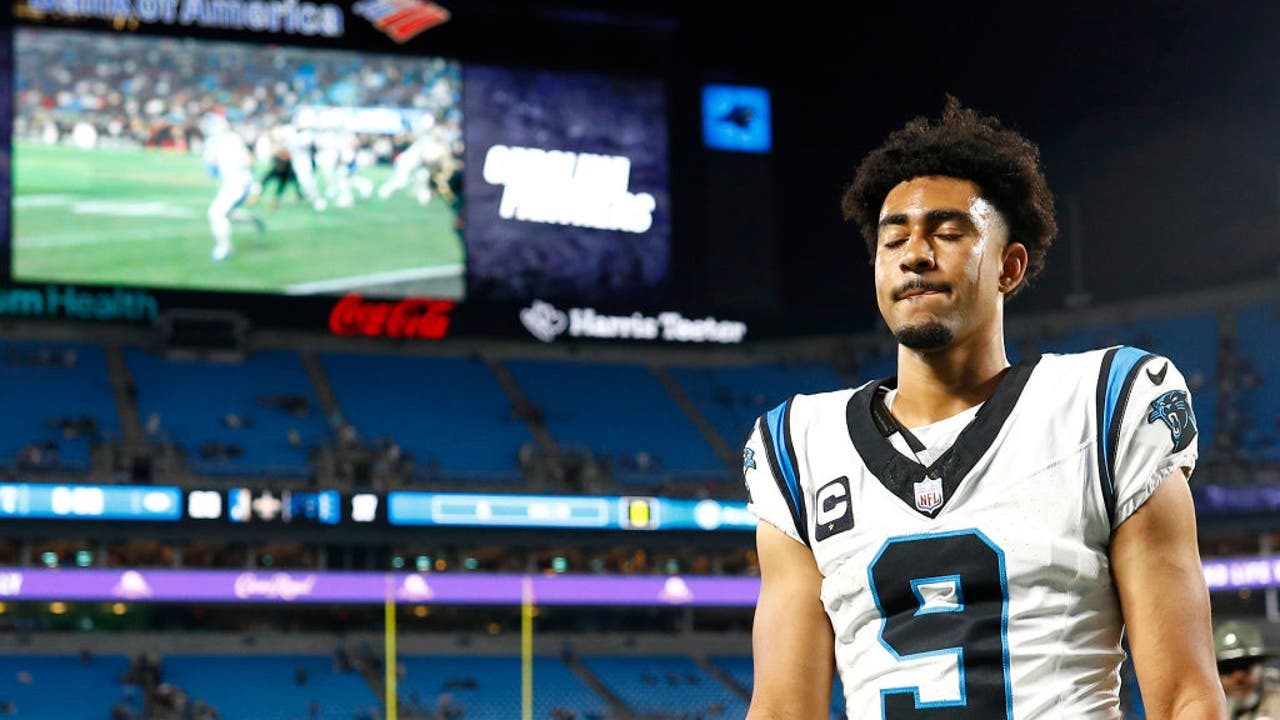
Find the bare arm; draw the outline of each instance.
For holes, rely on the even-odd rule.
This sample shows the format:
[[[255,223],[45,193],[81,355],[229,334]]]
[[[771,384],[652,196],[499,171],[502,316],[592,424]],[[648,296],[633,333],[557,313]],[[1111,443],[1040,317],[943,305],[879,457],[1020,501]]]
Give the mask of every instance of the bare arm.
[[[757,530],[757,545],[762,581],[753,630],[754,688],[747,720],[824,720],[829,716],[834,667],[834,640],[831,626],[820,599],[822,577],[810,550],[767,523],[761,521]]]
[[[1149,717],[1173,720],[1219,720],[1227,717],[1227,707],[1215,664],[1209,599],[1197,547],[1194,509],[1184,470],[1178,469],[1167,475],[1158,489],[1113,535],[1110,557],[1143,700]]]

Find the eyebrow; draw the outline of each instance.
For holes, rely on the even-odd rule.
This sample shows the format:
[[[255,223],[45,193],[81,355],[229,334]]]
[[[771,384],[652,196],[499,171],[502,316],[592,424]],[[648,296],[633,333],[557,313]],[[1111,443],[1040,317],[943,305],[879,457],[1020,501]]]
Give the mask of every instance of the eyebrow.
[[[973,219],[968,213],[957,209],[940,208],[924,212],[924,219],[931,224],[940,224],[948,221],[959,220],[973,224]],[[908,225],[908,216],[904,213],[898,213],[884,217],[878,224],[878,228],[883,228],[892,225]]]

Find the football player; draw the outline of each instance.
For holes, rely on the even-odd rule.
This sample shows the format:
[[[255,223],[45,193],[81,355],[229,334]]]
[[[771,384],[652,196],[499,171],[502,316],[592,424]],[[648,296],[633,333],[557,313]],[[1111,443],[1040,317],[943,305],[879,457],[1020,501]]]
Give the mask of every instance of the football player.
[[[252,156],[244,140],[232,130],[225,117],[211,113],[202,119],[201,130],[204,136],[204,160],[207,170],[220,184],[218,192],[208,209],[207,215],[215,242],[211,257],[216,262],[224,261],[232,252],[232,221],[253,223],[260,232],[264,229],[263,221],[256,215],[241,207],[259,188],[252,174]]]
[[[417,201],[423,205],[428,204],[434,196],[432,176],[437,172],[449,152],[448,146],[442,142],[431,115],[424,115],[418,124],[419,134],[409,146],[396,156],[393,162],[393,175],[378,188],[378,197],[385,200],[397,191],[408,187]]]
[[[333,147],[331,151],[332,157],[326,159],[333,164],[328,176],[332,178],[329,193],[329,199],[334,200],[337,207],[348,208],[354,206],[354,197],[357,192],[362,199],[369,199],[375,190],[373,182],[359,174],[361,155],[361,147],[359,139],[353,132],[335,134],[332,139]]]
[[[1230,621],[1215,627],[1215,648],[1219,675],[1230,707],[1232,720],[1280,720],[1280,678],[1275,670],[1265,665],[1272,655],[1266,647],[1261,633],[1253,623]]]
[[[873,259],[877,306],[897,342],[897,374],[851,389],[793,397],[759,419],[744,448],[744,474],[759,523],[757,542],[762,581],[754,629],[755,681],[749,719],[824,718],[828,711],[834,670],[840,673],[849,718],[860,720],[1120,720],[1121,635],[1127,632],[1147,714],[1169,720],[1224,719],[1227,709],[1216,671],[1208,595],[1199,561],[1193,505],[1187,482],[1197,457],[1195,415],[1183,376],[1170,360],[1128,345],[1008,363],[1004,340],[1004,306],[1039,273],[1056,230],[1052,197],[1039,165],[1038,149],[1025,138],[949,98],[941,120],[914,119],[863,160],[843,201],[846,217],[858,224]]]

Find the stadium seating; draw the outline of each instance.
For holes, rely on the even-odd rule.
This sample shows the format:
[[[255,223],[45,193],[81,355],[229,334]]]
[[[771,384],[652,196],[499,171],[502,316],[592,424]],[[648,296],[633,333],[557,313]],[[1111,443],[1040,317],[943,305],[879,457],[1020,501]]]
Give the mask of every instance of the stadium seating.
[[[741,656],[713,656],[708,659],[739,685],[750,692],[753,687],[753,662],[751,657]],[[843,693],[843,688],[837,675],[834,682],[830,712],[831,720],[843,720],[845,716],[845,703]]]
[[[14,465],[25,446],[45,443],[56,448],[56,463],[32,463],[29,457],[23,465],[54,466],[62,470],[83,471],[89,468],[91,433],[83,433],[71,438],[52,422],[58,418],[90,417],[96,422],[98,431],[105,438],[119,438],[119,422],[103,352],[100,346],[79,344],[6,342],[3,346],[4,373],[0,373],[0,390],[6,399],[4,416],[0,419],[0,453],[5,465]]]
[[[1242,309],[1237,317],[1238,336],[1239,380],[1239,408],[1243,416],[1244,426],[1239,445],[1248,458],[1257,461],[1280,461],[1280,303],[1271,302]],[[1195,411],[1200,412],[1198,402]]]
[[[817,363],[792,366],[772,364],[740,367],[672,367],[668,370],[699,410],[732,447],[744,442],[756,418],[792,395],[799,393],[814,393],[840,389],[845,385],[833,367]]]
[[[587,657],[582,658],[582,663],[638,714],[661,714],[677,717],[693,717],[700,714],[705,717],[739,718],[745,716],[748,704],[731,690],[706,673],[690,658],[682,656],[614,657]]]
[[[897,358],[896,351],[882,354],[878,354],[864,358],[858,363],[856,384],[861,384],[873,380],[896,375],[897,369]]]
[[[309,706],[314,701],[320,706],[320,720],[350,720],[371,709],[381,714],[381,703],[365,679],[356,672],[339,673],[333,670],[332,658],[325,656],[285,655],[261,656],[192,656],[170,655],[163,659],[163,680],[184,689],[191,701],[202,700],[218,710],[223,720],[296,720],[309,717]],[[306,669],[305,682],[300,684],[297,680],[298,667]]]
[[[511,402],[484,362],[464,358],[327,354],[320,358],[347,421],[365,438],[392,438],[414,458],[415,469],[420,475],[432,467],[475,480],[493,479],[507,481],[516,478],[517,458],[520,447],[533,439],[525,423],[513,414]]]
[[[507,366],[529,398],[542,408],[548,430],[561,446],[584,446],[598,454],[625,463],[643,452],[655,458],[660,471],[723,473],[725,466],[688,417],[646,367],[640,365],[520,360],[507,362]]]
[[[17,714],[11,716],[19,720],[103,720],[109,717],[113,706],[126,697],[121,680],[129,665],[127,658],[120,656],[93,656],[86,664],[79,657],[10,655],[0,657],[0,704],[12,703]]]
[[[400,693],[412,707],[414,698],[428,711],[437,710],[447,694],[447,701],[462,708],[465,718],[519,718],[521,714],[521,667],[520,658],[484,656],[467,657],[419,656],[400,658],[405,668],[405,677],[400,686]],[[558,707],[571,711],[576,718],[604,717],[608,706],[560,661],[554,658],[535,657],[533,663],[533,718],[552,718],[552,710]]]
[[[184,450],[194,471],[205,475],[234,474],[304,476],[310,472],[308,449],[324,443],[327,437],[327,427],[310,382],[296,353],[277,351],[256,353],[240,363],[169,360],[138,348],[126,348],[125,357],[138,389],[137,402],[140,417],[145,421],[154,413],[158,414],[160,432]],[[307,398],[306,412],[289,412],[279,407],[264,407],[259,403],[264,397],[283,395]],[[200,452],[206,443],[242,447],[242,455],[206,457]],[[227,423],[229,413],[246,423],[238,428]],[[290,429],[298,431],[298,443],[295,448],[289,441]]]
[[[1184,375],[1191,390],[1199,434],[1198,439],[1201,452],[1210,451],[1214,446],[1217,423],[1218,388],[1217,383],[1219,342],[1217,317],[1210,312],[1182,316],[1168,316],[1124,323],[1098,325],[1040,339],[1039,353],[1063,353],[1078,352],[1122,344],[1132,346],[1170,358]]]

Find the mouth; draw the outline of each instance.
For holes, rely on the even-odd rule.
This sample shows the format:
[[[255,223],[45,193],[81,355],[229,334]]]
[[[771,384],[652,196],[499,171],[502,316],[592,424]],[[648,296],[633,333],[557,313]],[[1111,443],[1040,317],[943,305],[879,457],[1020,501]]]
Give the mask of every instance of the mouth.
[[[941,295],[949,291],[947,288],[939,286],[932,286],[928,287],[915,287],[897,292],[896,301],[902,301],[922,297]]]

